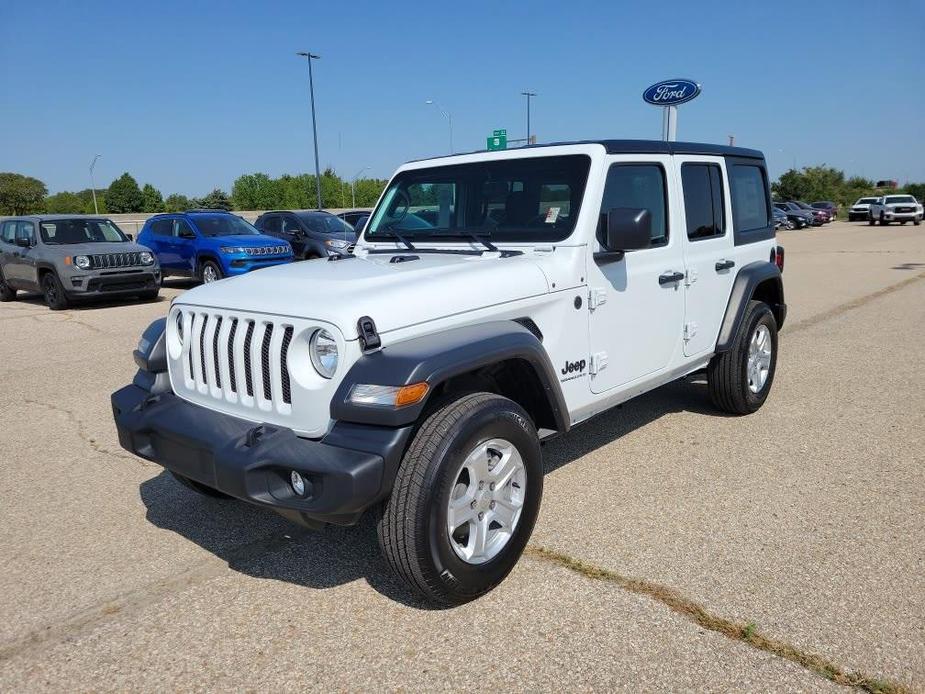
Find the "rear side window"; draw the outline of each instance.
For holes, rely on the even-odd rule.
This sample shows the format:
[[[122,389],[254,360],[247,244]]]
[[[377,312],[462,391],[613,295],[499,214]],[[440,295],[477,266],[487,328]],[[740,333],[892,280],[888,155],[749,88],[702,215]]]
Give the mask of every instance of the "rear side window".
[[[625,208],[648,209],[651,216],[651,233],[653,246],[665,245],[668,240],[667,211],[667,200],[664,169],[658,164],[614,164],[609,168],[600,213],[605,216],[611,208]]]
[[[714,164],[684,163],[681,169],[688,239],[697,240],[723,236],[725,232],[725,220],[724,197],[720,167]]]
[[[741,233],[766,229],[770,223],[770,212],[768,208],[768,190],[765,176],[762,168],[755,165],[735,164],[728,169],[731,193],[732,210],[736,232]]]
[[[151,222],[151,233],[158,236],[171,236],[172,234],[173,221],[170,219],[159,219]]]

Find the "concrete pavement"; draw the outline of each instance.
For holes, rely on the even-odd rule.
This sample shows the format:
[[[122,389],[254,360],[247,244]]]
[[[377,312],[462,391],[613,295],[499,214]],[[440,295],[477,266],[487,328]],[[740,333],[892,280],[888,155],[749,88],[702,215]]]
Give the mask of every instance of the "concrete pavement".
[[[158,467],[128,455],[117,446],[107,396],[135,373],[129,354],[142,330],[185,285],[165,290],[158,304],[93,306],[53,314],[34,299],[0,305],[0,555],[5,559],[0,585],[0,690],[9,691],[214,689],[335,690],[386,689],[725,690],[810,691],[842,689],[807,667],[718,632],[670,608],[660,592],[639,594],[594,574],[632,577],[644,588],[669,588],[716,620],[729,619],[802,653],[822,656],[840,668],[925,690],[925,473],[925,381],[916,366],[925,336],[925,233],[919,228],[838,224],[779,236],[788,253],[785,281],[790,314],[781,339],[776,388],[762,411],[745,419],[717,416],[697,379],[675,383],[596,418],[544,447],[547,474],[542,512],[527,555],[500,589],[473,604],[443,612],[425,608],[390,577],[377,551],[371,522],[311,534],[247,505],[201,498],[178,485]],[[574,571],[536,551],[539,546],[591,569]]]

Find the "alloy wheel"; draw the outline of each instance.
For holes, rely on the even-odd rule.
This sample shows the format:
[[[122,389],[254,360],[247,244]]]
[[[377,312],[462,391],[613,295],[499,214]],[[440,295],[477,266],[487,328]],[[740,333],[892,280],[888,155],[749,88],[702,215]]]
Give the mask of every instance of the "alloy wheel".
[[[748,387],[753,394],[761,391],[767,382],[771,363],[772,343],[770,332],[766,325],[759,325],[753,334],[750,341],[747,364],[747,371]]]

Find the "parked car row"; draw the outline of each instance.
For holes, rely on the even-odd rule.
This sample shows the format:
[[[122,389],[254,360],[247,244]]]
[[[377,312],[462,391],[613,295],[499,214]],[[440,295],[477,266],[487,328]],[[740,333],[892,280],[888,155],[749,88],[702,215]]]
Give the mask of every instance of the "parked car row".
[[[157,297],[164,277],[186,277],[207,283],[259,269],[303,259],[327,258],[352,252],[357,237],[353,226],[342,218],[323,211],[272,211],[262,214],[253,225],[236,215],[220,210],[191,210],[180,213],[156,214],[146,221],[135,241],[108,218],[79,215],[37,215],[0,219],[0,301],[13,301],[19,291],[40,292],[51,309],[60,311],[81,298],[135,296],[149,301]],[[356,211],[356,218],[368,217],[368,212]]]
[[[810,226],[820,226],[835,219],[837,212],[837,206],[830,202],[816,202],[811,205],[801,201],[774,201],[774,207],[780,214],[775,213],[775,223],[778,228],[783,227],[791,229],[800,229]]]
[[[923,206],[913,195],[903,194],[879,196],[861,198],[849,209],[849,221],[867,221],[870,226],[878,222],[882,225],[888,225],[893,221],[903,224],[910,221],[915,225],[920,225],[923,218]]]

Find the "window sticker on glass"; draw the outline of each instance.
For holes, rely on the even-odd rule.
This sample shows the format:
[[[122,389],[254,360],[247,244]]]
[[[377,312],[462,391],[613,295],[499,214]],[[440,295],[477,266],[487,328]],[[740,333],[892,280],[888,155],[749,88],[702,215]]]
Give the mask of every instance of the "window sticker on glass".
[[[552,224],[556,222],[558,218],[560,211],[561,207],[550,207],[547,211],[545,219],[545,223]]]

